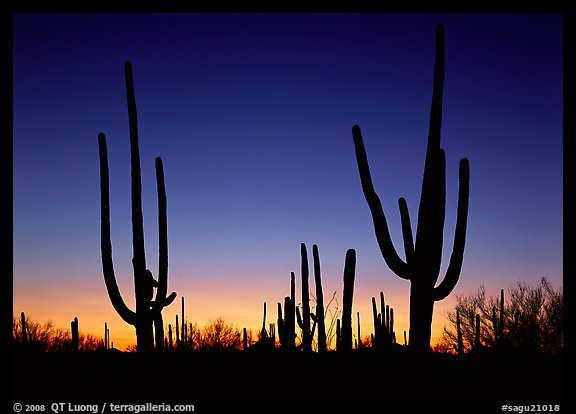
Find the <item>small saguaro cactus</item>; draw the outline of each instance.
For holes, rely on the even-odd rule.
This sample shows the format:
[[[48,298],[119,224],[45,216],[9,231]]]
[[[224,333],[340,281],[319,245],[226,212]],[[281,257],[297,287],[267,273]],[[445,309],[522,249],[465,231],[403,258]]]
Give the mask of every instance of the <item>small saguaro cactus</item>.
[[[27,327],[25,313],[23,312],[21,312],[21,340],[23,345],[26,345],[27,343]]]
[[[284,314],[282,308],[282,304],[278,301],[278,316],[277,320],[279,340],[280,340],[280,345],[283,350],[291,350],[295,349],[295,337],[296,339],[295,326],[296,322],[295,317],[295,301],[294,297],[295,293],[295,277],[294,272],[291,272],[291,297],[284,297]]]
[[[79,349],[79,330],[78,319],[76,316],[72,322],[71,320],[71,326],[72,346],[72,351],[77,352]]]
[[[361,313],[357,312],[357,348],[362,348],[363,346],[361,339],[361,335],[360,320],[360,314]]]
[[[457,338],[457,348],[456,350],[458,355],[463,355],[464,353],[463,336],[461,328],[461,324],[459,311],[457,308],[456,313],[456,318]]]
[[[480,337],[481,339],[481,328],[480,315],[476,313],[475,320],[475,336],[474,347],[477,351],[480,348],[481,344]]]
[[[154,279],[151,272],[146,267],[142,206],[142,190],[136,109],[132,69],[130,62],[125,62],[125,75],[128,107],[131,155],[131,183],[133,266],[136,304],[135,311],[129,309],[122,297],[117,284],[112,257],[112,246],[110,234],[110,223],[109,178],[106,138],[102,132],[98,136],[100,163],[101,210],[101,251],[104,279],[109,297],[115,310],[125,322],[135,327],[137,340],[137,349],[140,353],[154,350],[154,339],[156,339],[156,347],[162,350],[164,341],[162,309],[172,303],[177,295],[173,292],[167,297],[168,257],[166,199],[163,164],[161,158],[157,157],[155,161],[158,197],[159,249],[159,258],[158,281]],[[158,288],[154,299],[154,287]],[[153,336],[153,326],[156,332]]]
[[[374,189],[362,136],[359,126],[355,124],[352,130],[358,167],[364,196],[371,211],[377,241],[386,264],[399,277],[410,281],[410,347],[416,350],[429,351],[434,303],[445,298],[452,292],[458,281],[461,271],[466,237],[469,191],[469,163],[466,158],[460,159],[459,174],[459,188],[456,227],[452,252],[444,279],[436,286],[441,266],[444,224],[446,209],[446,162],[444,150],[440,146],[440,134],[442,118],[442,105],[444,74],[444,28],[440,24],[436,30],[436,51],[430,124],[421,193],[415,244],[413,238],[408,207],[405,198],[399,199],[402,232],[404,241],[405,261],[400,258],[392,242],[387,222],[380,199]]]

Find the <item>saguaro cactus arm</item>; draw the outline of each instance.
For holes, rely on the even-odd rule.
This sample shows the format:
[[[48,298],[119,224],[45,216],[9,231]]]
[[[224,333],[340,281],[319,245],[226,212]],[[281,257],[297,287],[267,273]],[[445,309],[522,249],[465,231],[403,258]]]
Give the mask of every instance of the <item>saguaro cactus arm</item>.
[[[398,202],[400,212],[405,255],[407,266],[411,266],[413,263],[415,253],[410,218],[406,200],[402,196]]]
[[[106,139],[104,134],[100,133],[98,137],[100,161],[100,176],[101,198],[101,253],[104,279],[108,294],[115,310],[126,323],[134,325],[136,322],[136,313],[128,308],[122,297],[118,287],[115,275],[112,256],[112,248],[110,232],[110,214],[109,191],[109,175]]]
[[[401,259],[396,251],[391,239],[387,222],[380,199],[374,189],[371,176],[366,153],[360,129],[358,125],[354,125],[352,129],[353,136],[357,161],[364,195],[371,212],[376,236],[381,252],[389,268],[398,276],[405,279],[410,279],[410,273],[408,269],[408,265]]]
[[[172,292],[167,298],[168,258],[167,225],[167,200],[165,186],[163,165],[161,157],[157,157],[155,161],[157,184],[158,199],[159,247],[159,259],[158,286],[156,294],[155,306],[156,310],[160,310],[164,307],[170,305],[176,297],[176,293]]]
[[[465,246],[469,197],[469,161],[465,158],[460,161],[459,176],[460,183],[457,213],[457,219],[453,247],[448,267],[444,279],[439,285],[434,288],[434,300],[437,301],[444,299],[452,292],[459,278],[461,271]]]

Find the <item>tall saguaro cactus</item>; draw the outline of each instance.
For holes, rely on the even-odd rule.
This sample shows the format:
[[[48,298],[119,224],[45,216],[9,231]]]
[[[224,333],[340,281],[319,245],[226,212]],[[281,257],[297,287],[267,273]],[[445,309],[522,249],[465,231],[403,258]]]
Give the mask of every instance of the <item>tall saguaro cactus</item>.
[[[399,205],[405,253],[405,262],[400,258],[391,240],[387,222],[379,198],[374,189],[360,129],[357,124],[352,129],[357,160],[363,192],[372,214],[376,237],[382,254],[389,268],[398,276],[411,281],[410,300],[410,347],[420,350],[428,350],[430,345],[431,328],[434,302],[442,300],[452,292],[459,278],[462,265],[466,234],[469,192],[469,164],[466,158],[461,159],[459,169],[459,189],[456,226],[452,253],[444,279],[436,286],[440,271],[442,254],[444,222],[445,218],[446,187],[445,154],[440,145],[440,138],[444,73],[444,28],[440,24],[436,30],[436,50],[432,102],[428,140],[418,216],[415,245],[413,239],[408,208],[405,198],[399,198]]]
[[[302,287],[302,320],[297,322],[302,330],[302,349],[306,351],[311,351],[312,341],[311,320],[309,298],[309,269],[307,251],[305,243],[301,243],[301,265]]]
[[[343,279],[344,283],[343,294],[343,303],[341,332],[341,344],[343,352],[352,350],[352,316],[353,294],[355,276],[356,260],[356,253],[354,249],[349,249],[346,253]]]
[[[162,159],[157,157],[155,161],[158,197],[159,243],[159,260],[158,281],[154,279],[150,270],[146,269],[142,206],[142,190],[136,108],[131,63],[125,62],[125,74],[129,121],[131,156],[131,184],[133,264],[136,308],[133,312],[125,303],[118,288],[113,265],[110,229],[109,177],[106,138],[102,132],[98,135],[100,162],[101,211],[101,248],[104,279],[110,299],[114,308],[124,321],[135,326],[138,351],[145,352],[154,349],[153,325],[156,330],[156,346],[161,349],[163,345],[163,323],[161,313],[162,309],[172,303],[176,296],[174,291],[167,297],[168,256],[167,233],[166,196]],[[154,287],[157,287],[156,296],[153,301]]]
[[[323,294],[321,279],[320,261],[317,244],[313,244],[313,263],[315,280],[316,298],[316,315],[318,330],[317,334],[318,350],[319,354],[327,351],[327,341],[325,327],[325,318]]]

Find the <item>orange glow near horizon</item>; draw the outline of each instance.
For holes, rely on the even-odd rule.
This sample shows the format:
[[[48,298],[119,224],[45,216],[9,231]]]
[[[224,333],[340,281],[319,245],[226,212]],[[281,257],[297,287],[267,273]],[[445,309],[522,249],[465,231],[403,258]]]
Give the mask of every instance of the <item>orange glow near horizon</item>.
[[[78,316],[80,333],[93,336],[100,339],[104,337],[104,322],[108,326],[111,341],[117,349],[124,350],[137,342],[134,327],[124,322],[115,311],[109,299],[103,283],[96,277],[97,283],[71,285],[65,292],[49,284],[35,284],[31,286],[15,281],[13,311],[17,319],[23,310],[27,317],[36,322],[43,323],[51,320],[55,328],[70,330],[70,322]],[[177,299],[162,312],[167,333],[168,323],[174,327],[177,313],[181,319],[181,297],[185,297],[185,318],[187,323],[195,323],[201,328],[220,317],[240,331],[245,327],[251,331],[254,340],[262,327],[263,303],[267,303],[266,327],[277,321],[277,303],[282,302],[289,290],[286,281],[265,285],[222,286],[217,283],[198,283],[173,288],[178,294]],[[361,314],[361,337],[369,336],[373,331],[371,296],[375,296],[379,308],[378,292],[360,282],[355,286],[353,310],[353,337],[357,338],[357,311]],[[394,309],[394,327],[398,343],[404,344],[403,331],[409,332],[409,284],[405,283],[402,289],[384,289],[386,303]],[[431,345],[435,344],[441,335],[445,322],[445,311],[452,308],[455,302],[454,294],[435,305]],[[328,281],[324,283],[325,307],[334,293],[341,310],[342,296],[339,279],[334,285]],[[133,309],[134,298],[129,286],[119,286],[128,306]],[[299,281],[297,276],[296,303],[300,303]],[[334,301],[327,310],[334,312],[336,305]],[[326,315],[327,330],[330,322],[330,315]],[[311,294],[314,284],[311,280]]]

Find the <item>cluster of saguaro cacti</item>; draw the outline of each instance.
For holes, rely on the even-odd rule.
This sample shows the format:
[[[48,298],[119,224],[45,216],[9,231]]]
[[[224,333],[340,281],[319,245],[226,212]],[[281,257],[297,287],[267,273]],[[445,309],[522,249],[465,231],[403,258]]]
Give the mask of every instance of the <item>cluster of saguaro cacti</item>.
[[[374,332],[372,339],[373,347],[380,349],[386,348],[396,343],[396,336],[394,330],[394,310],[389,305],[385,304],[384,295],[382,291],[380,293],[380,313],[378,313],[376,302],[376,298],[372,297],[372,306],[373,316]]]
[[[309,268],[307,251],[305,243],[301,243],[301,276],[302,280],[301,284],[302,292],[302,315],[300,315],[299,308],[296,307],[297,322],[302,332],[302,340],[300,346],[301,349],[305,351],[312,351],[312,341],[313,335],[311,327],[310,302],[309,299]]]
[[[405,198],[399,199],[402,232],[404,241],[405,261],[400,258],[392,242],[386,218],[379,198],[374,189],[360,128],[355,124],[352,130],[359,172],[364,196],[371,211],[376,237],[383,257],[389,268],[398,276],[411,281],[410,294],[410,347],[419,350],[429,350],[434,302],[442,300],[451,293],[458,281],[462,266],[466,235],[469,191],[469,164],[467,158],[461,159],[459,169],[459,190],[456,226],[452,253],[444,279],[436,286],[440,271],[442,255],[444,222],[446,206],[446,162],[444,150],[440,146],[440,135],[442,116],[442,105],[444,74],[444,28],[440,24],[436,30],[436,51],[431,112],[427,147],[419,208],[415,244],[413,238],[408,207]]]
[[[501,346],[504,340],[504,291],[502,288],[500,291],[499,316],[497,319],[497,313],[495,305],[492,310],[492,317],[493,331],[494,339],[493,337],[495,347]]]
[[[104,324],[104,339],[102,340],[101,347],[102,349],[107,350],[113,348],[113,341],[111,344],[110,337],[110,331],[106,322]]]
[[[291,350],[295,349],[295,342],[296,336],[295,327],[296,323],[295,316],[295,276],[294,272],[291,272],[291,283],[290,296],[284,297],[284,311],[282,308],[282,304],[278,301],[278,319],[277,317],[278,334],[281,348],[285,350]]]
[[[301,266],[302,288],[302,312],[300,312],[300,308],[295,305],[295,277],[294,272],[291,272],[291,292],[290,297],[284,297],[284,313],[282,310],[282,304],[278,302],[278,327],[280,343],[282,349],[292,349],[296,348],[295,343],[296,334],[295,327],[297,323],[301,330],[302,334],[301,342],[298,348],[305,351],[311,351],[313,338],[316,330],[318,330],[317,338],[318,352],[325,352],[327,348],[325,321],[325,315],[321,277],[321,269],[317,244],[313,244],[313,265],[315,280],[316,303],[315,312],[311,312],[309,296],[310,296],[309,285],[309,266],[307,250],[305,243],[301,243]]]
[[[301,344],[297,348],[306,351],[311,351],[313,339],[316,332],[317,344],[317,351],[322,354],[328,350],[324,300],[321,276],[321,268],[318,247],[315,243],[312,247],[316,305],[313,313],[310,308],[309,265],[307,250],[305,243],[301,243],[302,305],[302,313],[295,303],[295,274],[291,271],[291,285],[290,296],[284,297],[284,307],[278,302],[278,329],[281,348],[287,350],[296,348],[295,342],[296,336],[295,328],[297,323],[301,330],[302,334]],[[351,249],[347,252],[344,276],[344,309],[347,314],[349,330],[343,334],[351,350],[352,342],[352,301],[355,270],[355,251]],[[341,329],[337,328],[337,337],[340,338]],[[336,322],[340,326],[341,320]]]
[[[157,349],[163,349],[164,333],[162,314],[162,309],[172,303],[177,294],[173,292],[167,297],[168,259],[166,197],[162,159],[158,156],[155,161],[158,199],[159,243],[159,261],[158,280],[154,279],[150,270],[146,269],[142,206],[142,190],[136,108],[131,63],[125,62],[125,75],[128,106],[131,155],[131,180],[133,267],[136,304],[135,311],[128,308],[122,297],[117,284],[113,264],[110,228],[109,178],[106,139],[102,132],[98,135],[100,162],[101,212],[101,253],[104,278],[108,294],[114,308],[123,320],[136,328],[137,348],[139,352],[153,351],[155,339]],[[154,299],[154,287],[158,288]]]
[[[163,339],[165,348],[169,350],[180,349],[187,349],[194,350],[193,323],[186,323],[185,316],[185,299],[182,295],[181,300],[181,313],[180,320],[178,314],[175,315],[175,327],[174,331],[171,324],[168,324],[168,335]]]
[[[276,337],[276,326],[274,323],[270,323],[267,330],[266,328],[267,306],[265,301],[263,307],[263,318],[262,327],[259,336],[258,345],[260,348],[264,347],[273,348],[275,347]],[[246,340],[247,343],[247,337]]]

